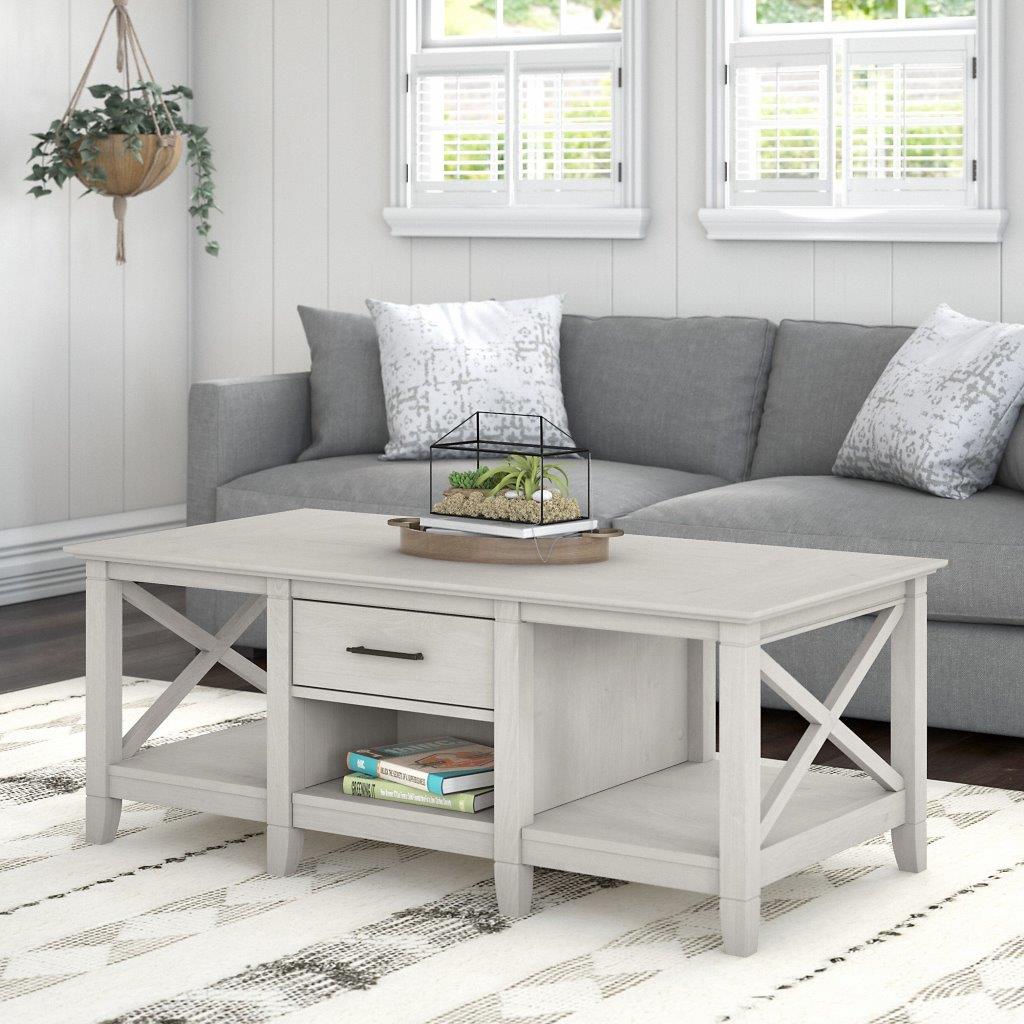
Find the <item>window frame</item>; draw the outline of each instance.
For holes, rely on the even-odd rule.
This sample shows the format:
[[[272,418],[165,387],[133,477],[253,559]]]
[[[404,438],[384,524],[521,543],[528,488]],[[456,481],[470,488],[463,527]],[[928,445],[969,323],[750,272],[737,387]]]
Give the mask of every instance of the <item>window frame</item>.
[[[855,201],[842,205],[788,205],[746,204],[733,202],[726,164],[733,160],[732,90],[728,71],[733,44],[753,48],[791,40],[839,37],[882,48],[894,37],[876,28],[860,29],[861,23],[843,23],[840,29],[822,22],[791,26],[758,26],[756,31],[742,32],[744,12],[752,11],[755,0],[707,0],[707,127],[706,202],[698,215],[709,238],[725,240],[901,241],[954,241],[995,243],[1002,240],[1008,215],[1003,206],[1002,125],[1002,54],[1003,0],[977,0],[976,18],[913,19],[914,25],[886,20],[881,28],[948,39],[966,29],[976,31],[974,54],[979,72],[967,94],[968,112],[966,168],[977,159],[977,181],[968,181],[968,205],[925,204],[920,192],[907,191],[907,202],[872,204],[859,189]]]
[[[547,37],[525,40],[515,36],[457,42],[451,46],[427,40],[430,0],[391,0],[391,164],[389,204],[382,213],[394,236],[457,237],[644,238],[651,214],[646,207],[645,123],[644,0],[623,0],[621,38],[610,40],[607,35]],[[433,196],[428,202],[416,192],[414,123],[411,104],[415,102],[415,67],[425,65],[491,63],[504,58],[509,62],[506,96],[506,179],[510,200],[466,201],[473,189]],[[531,196],[531,205],[513,205],[519,172],[519,125],[510,115],[519,81],[515,65],[528,70],[595,66],[594,53],[610,54],[612,46],[618,49],[622,80],[620,88],[613,70],[613,170],[611,188],[564,188],[560,191],[530,184],[520,191]],[[550,58],[563,48],[566,60],[556,63]],[[621,163],[621,181],[616,171]]]

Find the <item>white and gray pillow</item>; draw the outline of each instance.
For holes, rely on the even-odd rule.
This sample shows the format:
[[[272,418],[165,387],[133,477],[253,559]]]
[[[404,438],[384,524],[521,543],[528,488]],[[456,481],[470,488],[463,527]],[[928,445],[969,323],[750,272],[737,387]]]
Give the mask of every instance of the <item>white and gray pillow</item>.
[[[893,357],[868,396],[847,435],[832,470],[835,475],[898,483],[944,497],[964,498],[992,484],[1024,399],[1024,325],[985,322],[964,316],[943,303],[926,319]]]
[[[476,411],[543,415],[562,431],[569,432],[562,392],[560,366],[561,295],[533,299],[409,305],[372,300],[366,301],[377,331],[389,436],[384,459],[414,459],[428,457],[430,444]],[[510,436],[507,441],[525,441],[533,438]]]

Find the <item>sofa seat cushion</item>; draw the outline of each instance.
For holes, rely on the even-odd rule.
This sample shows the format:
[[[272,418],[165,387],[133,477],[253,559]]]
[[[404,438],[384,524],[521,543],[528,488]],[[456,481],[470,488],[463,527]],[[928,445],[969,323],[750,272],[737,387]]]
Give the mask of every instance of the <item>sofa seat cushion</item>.
[[[220,486],[217,495],[217,519],[223,520],[307,507],[396,515],[423,515],[427,510],[429,483],[429,463],[420,461],[381,461],[376,455],[366,454],[299,462],[250,474]],[[663,500],[726,484],[721,478],[674,470],[595,460],[592,464],[591,485],[591,515],[606,526],[616,517]],[[567,461],[566,466],[574,494],[585,493],[586,479],[583,463]],[[447,459],[439,470],[446,475],[452,470],[473,468],[475,462]]]
[[[929,581],[929,618],[1024,625],[1024,493],[995,486],[958,502],[891,484],[826,476],[790,476],[751,481],[669,500],[616,519],[614,524],[629,533],[762,544],[945,558],[950,565]]]

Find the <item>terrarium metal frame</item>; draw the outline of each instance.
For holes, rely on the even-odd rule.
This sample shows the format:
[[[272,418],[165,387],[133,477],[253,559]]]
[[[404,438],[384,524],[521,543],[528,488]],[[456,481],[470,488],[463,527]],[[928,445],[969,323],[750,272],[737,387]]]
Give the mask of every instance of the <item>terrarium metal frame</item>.
[[[528,525],[512,519],[493,519],[484,517],[470,517],[434,511],[434,477],[435,461],[447,461],[435,457],[435,451],[461,453],[475,457],[477,470],[481,467],[481,459],[496,456],[539,456],[541,461],[539,518],[538,527],[553,523],[583,522],[590,519],[591,493],[591,449],[571,444],[553,444],[545,440],[545,427],[572,442],[571,435],[542,415],[478,410],[460,422],[429,446],[429,505],[432,515],[456,520],[468,518],[477,518],[481,521],[518,525]],[[544,513],[544,466],[558,457],[575,457],[586,460],[586,506],[580,509],[581,514],[571,519],[546,520]],[[505,441],[481,436],[480,419],[488,416],[509,419],[534,421],[537,425],[539,443]],[[445,441],[472,422],[475,437],[462,441]]]

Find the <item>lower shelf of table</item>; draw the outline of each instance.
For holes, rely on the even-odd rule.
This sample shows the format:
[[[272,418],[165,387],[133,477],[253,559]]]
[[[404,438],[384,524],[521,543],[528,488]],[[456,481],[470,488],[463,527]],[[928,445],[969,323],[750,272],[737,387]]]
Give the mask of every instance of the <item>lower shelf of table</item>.
[[[717,758],[704,763],[682,764],[538,814],[523,832],[523,860],[535,865],[711,893],[718,892],[719,844],[719,764]],[[870,779],[839,771],[813,771],[806,776],[762,848],[762,884],[766,884],[886,831],[904,821],[904,793],[888,793]],[[762,793],[766,792],[782,767],[782,762],[762,760]]]
[[[345,795],[342,791],[342,779],[338,778],[293,794],[293,822],[296,827],[488,858],[493,857],[494,809],[470,814]]]
[[[259,821],[266,821],[266,726],[264,721],[257,721],[145,749],[132,757],[112,765],[108,769],[111,796]]]
[[[523,830],[523,858],[529,864],[711,893],[718,892],[719,807],[719,766],[717,758],[705,763],[685,763],[542,812]],[[111,796],[261,821],[266,821],[266,723],[255,722],[147,749],[109,768]],[[872,780],[847,772],[828,770],[808,773],[762,848],[762,884],[766,884],[895,827],[904,820],[905,794],[885,792]],[[339,777],[293,794],[293,816],[295,827],[487,858],[494,857],[494,809],[474,815],[346,796]],[[780,770],[780,761],[762,761],[762,792],[766,792]]]

